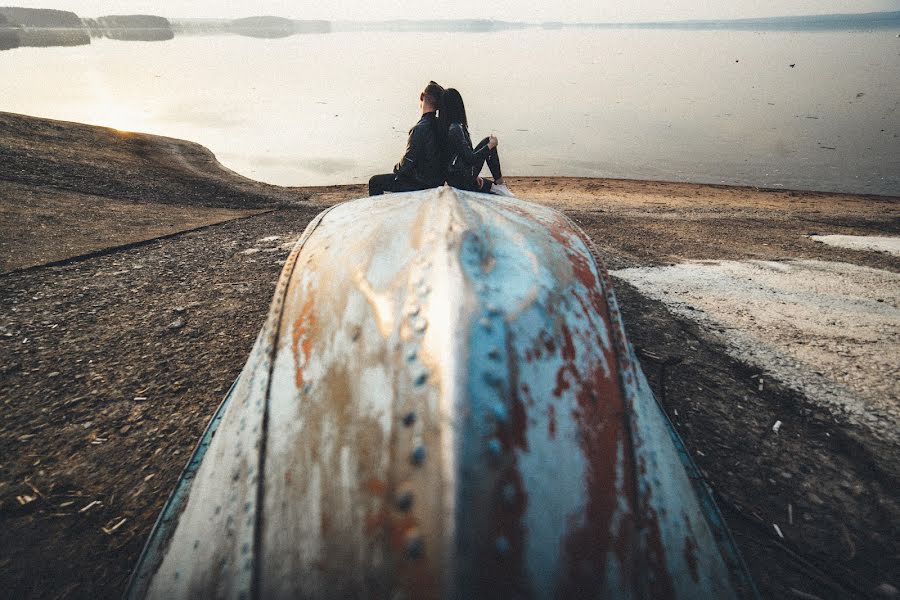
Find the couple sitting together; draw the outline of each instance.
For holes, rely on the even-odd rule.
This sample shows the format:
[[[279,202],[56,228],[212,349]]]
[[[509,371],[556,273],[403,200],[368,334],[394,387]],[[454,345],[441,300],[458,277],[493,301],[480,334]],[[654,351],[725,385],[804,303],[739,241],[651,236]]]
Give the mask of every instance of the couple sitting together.
[[[410,131],[405,153],[392,174],[376,175],[369,180],[369,196],[381,195],[385,192],[402,192],[433,188],[443,185],[445,181],[451,186],[460,189],[508,196],[512,195],[504,184],[497,149],[498,139],[492,135],[473,147],[467,127],[467,119],[463,101],[458,91],[452,88],[445,90],[432,80],[420,95],[421,119]],[[493,182],[478,176],[486,162],[493,177]]]

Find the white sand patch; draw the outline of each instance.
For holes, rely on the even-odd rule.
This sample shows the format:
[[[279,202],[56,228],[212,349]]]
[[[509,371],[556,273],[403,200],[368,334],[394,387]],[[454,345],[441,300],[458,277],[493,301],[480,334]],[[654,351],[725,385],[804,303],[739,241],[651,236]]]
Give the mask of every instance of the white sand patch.
[[[900,255],[900,237],[896,237],[837,235],[813,235],[808,236],[815,241],[838,247],[857,250],[865,250],[883,252],[889,253],[895,255]]]
[[[804,393],[810,399],[847,414],[853,423],[865,423],[875,434],[893,442],[900,441],[900,274],[843,263],[806,260],[783,262],[755,261],[711,261],[691,262],[668,267],[630,268],[611,273],[637,287],[642,293],[665,303],[673,312],[694,319],[722,337],[733,357],[756,365],[785,384]]]

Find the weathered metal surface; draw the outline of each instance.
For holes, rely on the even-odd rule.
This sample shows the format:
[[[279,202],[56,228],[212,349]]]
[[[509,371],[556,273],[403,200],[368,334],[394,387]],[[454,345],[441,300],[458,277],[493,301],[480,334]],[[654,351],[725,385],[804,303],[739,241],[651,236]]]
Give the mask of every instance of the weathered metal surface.
[[[755,596],[725,528],[679,439],[656,403],[625,336],[615,299],[583,233],[559,212],[514,199],[444,189],[359,200],[334,207],[312,222],[285,265],[268,320],[236,387],[227,399],[216,432],[187,492],[174,494],[134,575],[132,597],[478,598],[483,597],[721,598]]]

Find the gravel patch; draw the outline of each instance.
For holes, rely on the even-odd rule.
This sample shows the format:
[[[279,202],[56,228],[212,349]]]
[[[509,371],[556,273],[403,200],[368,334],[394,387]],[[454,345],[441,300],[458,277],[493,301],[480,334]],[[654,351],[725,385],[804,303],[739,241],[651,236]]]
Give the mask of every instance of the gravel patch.
[[[766,372],[758,384],[764,388],[766,377],[772,377],[848,418],[849,422],[866,426],[871,433],[892,445],[900,446],[900,364],[897,360],[897,346],[900,339],[900,274],[839,262],[804,260],[796,261],[694,261],[666,267],[628,268],[612,273],[637,287],[641,292],[666,304],[672,312],[692,319],[719,333],[732,356],[759,366]]]
[[[900,237],[865,236],[845,235],[812,235],[809,237],[815,241],[829,245],[848,249],[869,251],[884,252],[900,256]]]

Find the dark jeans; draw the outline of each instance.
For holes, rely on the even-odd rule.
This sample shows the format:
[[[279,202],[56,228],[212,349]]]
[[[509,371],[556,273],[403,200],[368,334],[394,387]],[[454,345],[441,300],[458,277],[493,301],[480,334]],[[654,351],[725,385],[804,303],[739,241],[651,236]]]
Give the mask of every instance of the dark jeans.
[[[385,192],[402,192],[428,189],[428,186],[419,183],[408,179],[403,178],[397,179],[394,173],[382,174],[372,176],[369,181],[368,187],[370,196],[374,196],[381,195]]]
[[[486,162],[494,180],[500,179],[502,175],[499,157],[496,147],[489,151],[487,157],[476,162],[473,166],[473,173],[478,176]],[[482,185],[478,186],[477,179],[471,182],[465,181],[448,182],[453,186],[458,188],[485,193],[489,193],[493,185],[491,181],[484,179]],[[480,141],[474,150],[476,151],[488,145],[489,139],[486,137]]]

